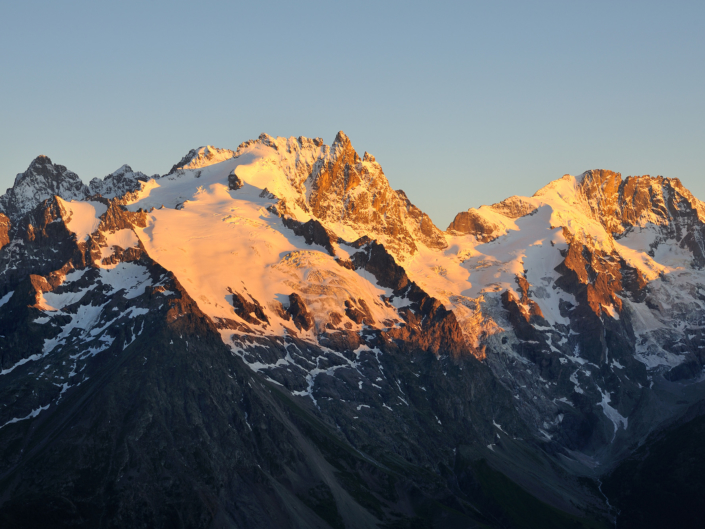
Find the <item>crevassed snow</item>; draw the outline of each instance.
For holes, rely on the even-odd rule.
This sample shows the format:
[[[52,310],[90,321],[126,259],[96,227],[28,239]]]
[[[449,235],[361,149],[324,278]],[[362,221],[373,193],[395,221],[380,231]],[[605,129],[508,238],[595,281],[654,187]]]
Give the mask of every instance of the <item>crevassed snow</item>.
[[[554,225],[555,208],[534,198],[535,213],[511,220],[488,207],[479,208],[492,224],[501,226],[499,238],[487,243],[480,243],[473,235],[459,236],[447,233],[448,248],[443,251],[435,251],[424,247],[404,264],[409,276],[424,289],[445,304],[446,308],[454,310],[464,331],[471,336],[478,333],[491,334],[503,330],[482,316],[480,306],[487,294],[498,293],[508,289],[521,296],[515,277],[526,274],[532,293],[532,300],[538,304],[545,318],[551,325],[569,323],[569,319],[560,314],[561,300],[577,305],[575,298],[562,290],[554,288],[554,282],[560,275],[554,270],[564,259],[560,252],[568,247],[560,227]]]
[[[69,230],[75,233],[78,241],[84,241],[88,239],[90,235],[96,231],[100,223],[100,216],[104,214],[107,210],[107,206],[101,202],[87,201],[77,201],[73,200],[69,202],[57,197],[58,202],[64,210],[70,213],[70,219],[66,225]]]
[[[255,144],[239,156],[195,170],[186,170],[163,177],[159,181],[151,180],[143,184],[142,190],[137,193],[137,198],[126,207],[134,212],[140,208],[147,210],[160,207],[173,208],[194,200],[198,200],[198,195],[204,192],[215,184],[219,184],[227,188],[229,174],[234,170],[249,189],[249,193],[244,189],[234,192],[232,196],[242,195],[243,191],[250,196],[260,205],[271,205],[277,201],[259,196],[265,189],[280,199],[290,199],[298,217],[305,222],[309,217],[293,203],[301,194],[292,186],[290,160],[282,159],[276,150],[266,145]]]
[[[299,221],[306,222],[311,216],[299,206],[312,192],[307,176],[313,163],[325,152],[325,147],[304,146],[291,139],[267,137],[266,141],[241,147],[234,158],[232,152],[205,147],[194,153],[194,162],[184,168],[158,180],[145,181],[128,209],[149,211],[148,226],[134,231],[152,257],[173,272],[206,314],[213,318],[238,319],[231,305],[230,290],[259,301],[271,322],[267,332],[284,335],[288,324],[277,317],[272,303],[286,303],[290,292],[300,293],[313,313],[318,331],[325,325],[330,311],[339,309],[347,299],[363,299],[378,323],[397,319],[396,309],[381,302],[380,297],[391,293],[378,285],[371,274],[342,268],[320,247],[306,245],[267,210],[282,201]],[[421,245],[415,255],[399,256],[410,278],[454,312],[469,341],[503,331],[504,322],[487,308],[498,306],[499,293],[508,288],[520,296],[517,275],[527,278],[531,298],[537,304],[549,325],[536,330],[548,333],[570,323],[560,306],[578,304],[575,298],[556,286],[559,275],[555,268],[563,262],[562,252],[568,247],[563,231],[593,247],[609,253],[615,252],[652,282],[663,275],[687,268],[688,251],[659,240],[659,232],[647,218],[615,240],[595,216],[579,185],[579,178],[567,174],[528,197],[513,197],[498,205],[481,207],[474,211],[495,228],[495,240],[483,244],[472,235],[445,234],[449,246],[444,250],[432,250]],[[637,353],[647,365],[681,362],[681,358],[662,351],[642,350]],[[329,222],[325,225],[349,241],[362,235],[352,226]],[[115,235],[107,243],[121,246],[137,244],[130,232]],[[228,174],[235,173],[244,185],[240,190],[228,190]],[[553,338],[549,344],[555,351],[564,343]],[[618,319],[619,315],[613,307],[603,307],[607,313]],[[579,357],[566,356],[563,360],[583,364]],[[341,257],[348,257],[344,247],[337,249]],[[407,300],[393,300],[399,309]],[[315,340],[315,331],[302,336]],[[647,253],[656,244],[653,258]],[[516,210],[526,214],[517,218]]]
[[[579,189],[576,177],[567,175],[552,182],[530,197],[514,197],[504,201],[529,213],[516,219],[503,215],[504,205],[483,206],[473,211],[495,228],[492,241],[483,244],[472,235],[445,234],[449,247],[441,252],[422,247],[417,254],[408,258],[403,264],[410,278],[456,313],[459,323],[468,336],[487,335],[503,331],[500,325],[485,314],[488,298],[507,289],[521,295],[515,277],[524,275],[530,286],[530,298],[537,304],[550,325],[569,324],[569,319],[561,314],[561,302],[576,306],[577,299],[555,286],[559,275],[555,268],[565,259],[561,253],[569,247],[563,233],[564,226],[571,236],[607,253],[616,252],[631,266],[639,270],[645,279],[658,288],[667,288],[661,278],[666,274],[670,284],[684,286],[683,273],[691,271],[692,254],[672,240],[663,241],[660,229],[651,218],[640,219],[640,225],[629,229],[615,240],[594,215],[585,197]],[[662,364],[675,365],[683,361],[683,357],[655,348],[651,342],[639,351],[639,359],[651,367]],[[647,308],[633,306],[643,323],[643,333],[649,334],[651,329],[664,327]],[[674,292],[672,297],[679,299],[674,306],[686,306],[697,301],[692,297],[686,300]],[[613,306],[602,307],[613,318],[618,319],[619,315]]]
[[[151,256],[175,273],[204,311],[212,317],[234,318],[226,293],[229,288],[244,294],[243,285],[265,307],[272,300],[285,301],[290,292],[297,291],[313,304],[315,313],[320,315],[333,306],[324,299],[337,291],[331,299],[338,302],[362,289],[363,297],[378,318],[394,319],[394,310],[385,311],[378,297],[384,293],[372,278],[358,272],[357,279],[340,280],[348,274],[332,264],[330,257],[318,247],[305,247],[266,209],[282,199],[300,222],[311,218],[296,203],[311,191],[298,171],[300,164],[313,163],[320,152],[297,150],[288,139],[270,139],[270,145],[256,143],[238,152],[238,157],[220,160],[216,157],[197,170],[182,170],[159,180],[146,182],[128,209],[152,209],[149,225],[137,233]],[[564,259],[560,252],[568,247],[561,229],[566,225],[576,236],[595,241],[599,247],[612,248],[612,238],[593,216],[577,191],[575,177],[567,175],[528,198],[515,197],[530,214],[511,219],[494,207],[481,207],[477,212],[497,228],[499,239],[482,245],[472,236],[447,235],[449,247],[441,252],[421,246],[416,255],[400,257],[411,279],[454,311],[469,338],[501,331],[498,325],[483,315],[481,305],[486,295],[512,288],[519,295],[516,276],[526,274],[534,299],[550,325],[570,323],[560,312],[561,301],[576,305],[576,299],[553,285],[559,276],[555,269]],[[342,232],[343,225],[327,223],[328,227],[349,240],[360,236],[349,226]],[[233,171],[245,185],[235,192],[227,189],[228,176]],[[303,259],[290,257],[302,249],[321,254],[307,254],[307,266],[298,265]],[[308,266],[319,270],[310,276],[320,284],[310,285]],[[202,270],[200,264],[209,262],[208,271]],[[318,291],[326,291],[326,296],[313,296]],[[343,283],[342,289],[332,288]]]

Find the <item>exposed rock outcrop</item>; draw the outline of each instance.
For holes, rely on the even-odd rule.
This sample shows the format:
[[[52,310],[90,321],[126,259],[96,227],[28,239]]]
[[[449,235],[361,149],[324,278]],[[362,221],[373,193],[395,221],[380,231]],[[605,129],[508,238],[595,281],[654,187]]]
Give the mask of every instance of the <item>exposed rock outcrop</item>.
[[[237,175],[234,169],[228,176],[228,188],[231,190],[237,190],[243,188],[243,183],[241,179]]]
[[[482,352],[473,350],[468,344],[453,312],[446,309],[440,301],[431,297],[410,280],[404,269],[396,263],[393,256],[382,245],[372,241],[351,257],[356,268],[362,268],[374,275],[379,285],[393,290],[393,298],[409,299],[410,305],[398,311],[407,324],[402,327],[395,327],[383,332],[382,335],[408,344],[412,347],[433,352],[435,354],[446,354],[456,357],[467,355],[482,357]]]
[[[255,325],[268,324],[269,320],[259,302],[249,295],[246,297],[241,293],[230,290],[231,293],[232,305],[237,315],[247,322]]]
[[[479,242],[489,242],[495,238],[494,233],[499,229],[497,225],[493,224],[480,214],[474,208],[463,212],[458,213],[454,219],[448,227],[447,231],[463,234],[469,234],[475,236]]]
[[[299,294],[295,293],[291,293],[289,296],[289,306],[286,311],[291,315],[292,320],[298,328],[307,331],[311,330],[314,326],[314,320],[305,303]]]
[[[0,249],[5,246],[10,242],[10,230],[12,225],[10,219],[5,215],[0,213]]]
[[[631,176],[623,180],[621,174],[605,170],[592,170],[583,174],[580,189],[593,213],[611,234],[619,238],[634,231],[648,227],[653,230],[655,236],[649,250],[652,256],[662,242],[671,239],[692,252],[694,264],[699,267],[705,266],[705,204],[693,196],[681,183],[677,178],[671,178],[644,176]]]
[[[513,526],[505,511],[533,503],[525,489],[572,514],[570,520],[540,506],[522,514],[551,513],[545,526],[566,527],[588,512],[592,523],[609,510],[600,495],[575,476],[597,475],[633,450],[655,426],[671,420],[704,395],[699,381],[705,365],[704,207],[675,179],[622,176],[602,169],[555,180],[531,197],[516,197],[458,214],[445,235],[400,191],[393,191],[373,155],[359,156],[342,132],[329,148],[320,139],[259,137],[231,151],[206,147],[192,151],[148,192],[140,190],[147,177],[126,167],[84,187],[74,174],[40,156],[0,202],[0,270],[0,525],[30,519],[37,505],[48,504],[59,514],[101,523],[160,526],[268,525],[280,527],[405,526]],[[489,481],[524,496],[510,507],[492,507],[499,494],[482,486]],[[519,492],[497,472],[506,472],[525,486]],[[148,491],[135,501],[131,490]]]
[[[335,249],[333,244],[338,242],[338,237],[332,232],[328,230],[316,219],[310,219],[305,224],[283,215],[282,220],[285,226],[293,231],[295,235],[303,237],[308,245],[316,244],[326,249],[330,255],[335,256]]]

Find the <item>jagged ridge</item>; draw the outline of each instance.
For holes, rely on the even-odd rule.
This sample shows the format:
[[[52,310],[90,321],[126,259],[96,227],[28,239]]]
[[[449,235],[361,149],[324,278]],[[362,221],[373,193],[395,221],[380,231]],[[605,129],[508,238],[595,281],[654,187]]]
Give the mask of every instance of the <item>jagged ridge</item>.
[[[13,381],[4,397],[14,405],[4,408],[4,427],[33,420],[80,390],[83,375],[58,367],[63,358],[101,358],[129,349],[142,319],[109,321],[106,306],[127,313],[161,308],[136,302],[151,288],[150,303],[176,295],[191,300],[179,314],[198,314],[207,324],[198,333],[218,333],[225,348],[262,383],[281,387],[294,401],[342,428],[351,446],[394,446],[394,452],[423,465],[416,445],[446,463],[462,436],[473,435],[472,456],[489,458],[498,469],[504,460],[538,445],[558,457],[552,462],[575,474],[601,472],[665,418],[679,415],[688,403],[701,398],[698,379],[704,365],[703,206],[676,179],[629,177],[602,170],[557,179],[530,197],[512,197],[500,203],[460,213],[443,233],[399,191],[393,191],[372,155],[359,156],[342,132],[330,148],[319,139],[262,137],[241,144],[235,152],[207,147],[192,151],[158,182],[126,167],[87,187],[65,168],[37,159],[0,201],[5,212],[0,263],[3,289],[2,314],[15,341],[1,349],[0,366]],[[470,382],[462,367],[480,376],[493,395],[439,408],[432,399],[450,399]],[[15,402],[17,387],[40,388],[29,381],[34,363],[52,368],[53,394],[47,378],[36,395]],[[436,452],[423,432],[436,423],[412,418],[429,410],[450,441]],[[413,441],[400,444],[376,433],[382,424],[393,424]],[[431,358],[443,366],[412,373],[411,363]],[[18,333],[32,328],[35,337],[19,347]],[[125,279],[122,289],[108,288],[113,273]],[[173,272],[146,274],[132,266]],[[684,381],[682,395],[667,379]],[[477,423],[472,433],[464,429],[469,416]],[[402,385],[397,374],[408,369],[410,377]],[[338,506],[348,501],[334,492]],[[53,190],[62,198],[42,197]],[[100,307],[98,320],[88,316]],[[374,516],[389,516],[385,507]]]

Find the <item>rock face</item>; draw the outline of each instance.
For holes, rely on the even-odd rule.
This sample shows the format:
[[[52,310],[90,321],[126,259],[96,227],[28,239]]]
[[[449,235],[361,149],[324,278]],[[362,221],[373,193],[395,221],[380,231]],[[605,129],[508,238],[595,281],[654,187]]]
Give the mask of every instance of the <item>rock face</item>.
[[[0,249],[6,245],[10,242],[10,236],[11,222],[9,218],[4,214],[0,214]]]
[[[629,527],[640,509],[630,468],[657,477],[668,452],[655,430],[671,440],[701,433],[705,339],[704,206],[676,181],[660,177],[628,177],[600,169],[555,180],[533,195],[461,212],[443,233],[400,191],[393,191],[373,155],[359,156],[341,132],[329,148],[321,139],[260,137],[243,143],[234,151],[204,147],[193,150],[156,182],[126,166],[86,187],[75,174],[40,156],[0,200],[0,411],[0,523],[4,527],[42,527],[61,521],[67,527],[123,526],[254,527],[523,527],[526,519],[540,527],[609,526],[620,508],[619,523]],[[673,481],[698,479],[674,463]],[[653,456],[631,451],[645,441]]]
[[[313,317],[307,308],[302,298],[296,293],[289,294],[289,306],[287,311],[291,316],[292,321],[302,330],[307,331],[313,327],[314,323]]]
[[[284,217],[283,220],[284,225],[291,229],[297,236],[303,237],[307,244],[315,244],[321,246],[327,250],[331,255],[335,255],[335,251],[334,244],[338,242],[338,237],[332,232],[326,229],[321,222],[315,219],[311,219],[304,223],[302,223],[290,218]]]
[[[26,171],[17,175],[13,187],[7,190],[5,194],[0,197],[0,209],[10,220],[19,220],[44,201],[53,197],[58,196],[68,201],[75,200],[82,200],[93,195],[99,195],[109,199],[129,195],[141,189],[142,183],[151,179],[142,173],[133,171],[128,165],[124,165],[116,171],[102,179],[94,178],[87,187],[76,173],[69,170],[64,166],[55,164],[46,156],[38,156],[30,165]],[[158,178],[158,174],[150,178]]]
[[[620,236],[626,236],[635,231],[642,231],[647,227],[653,234],[653,239],[649,245],[648,253],[653,257],[660,244],[669,240],[676,241],[680,247],[686,248],[692,255],[694,264],[698,267],[705,267],[705,234],[703,227],[705,220],[705,205],[684,188],[678,179],[645,176],[629,177],[623,180],[620,174],[604,170],[597,170],[585,172],[580,188],[596,218],[600,219],[605,228],[619,240]]]
[[[228,188],[231,190],[237,190],[241,188],[242,188],[243,184],[239,177],[236,175],[234,171],[228,175]]]
[[[236,292],[232,292],[232,304],[237,315],[248,323],[259,325],[270,322],[263,311],[259,302],[250,296],[249,299],[242,294]]]
[[[58,195],[68,200],[85,198],[89,193],[88,188],[74,172],[68,170],[65,166],[53,164],[47,156],[38,156],[30,165],[26,171],[17,175],[13,187],[7,190],[5,194],[0,199],[0,210],[11,219],[18,219],[29,212],[38,204],[54,195]]]
[[[349,240],[365,235],[383,242],[397,259],[403,260],[415,254],[419,244],[435,249],[446,248],[446,243],[443,233],[433,223],[430,218],[410,202],[403,191],[393,191],[380,166],[372,155],[367,153],[361,158],[354,149],[348,137],[341,130],[330,147],[320,139],[296,138],[276,138],[263,134],[256,140],[251,140],[240,145],[234,156],[250,156],[256,152],[260,155],[265,147],[274,155],[267,159],[282,171],[285,182],[265,187],[266,191],[279,199],[275,209],[279,214],[303,221],[303,217],[312,216],[326,224],[335,224],[353,235]]]
[[[353,148],[349,139],[344,133],[339,132],[327,156],[317,161],[306,183],[310,188],[309,205],[314,216],[325,221],[334,222],[339,220],[358,229],[362,227],[371,235],[384,236],[390,250],[399,256],[416,253],[418,241],[431,248],[441,249],[446,247],[446,240],[429,218],[411,203],[403,192],[392,190],[378,163],[369,155],[361,159]]]
[[[122,197],[128,193],[133,193],[141,188],[141,182],[146,182],[150,178],[143,173],[133,171],[129,165],[124,165],[116,171],[108,175],[101,180],[97,178],[92,179],[89,185],[89,191],[91,195],[99,194],[105,198],[111,199],[118,197]],[[155,174],[152,178],[159,177]],[[60,192],[56,194],[61,196]]]
[[[493,238],[492,234],[498,230],[498,226],[492,223],[481,215],[473,208],[467,211],[458,213],[454,219],[448,227],[448,231],[463,234],[467,234],[475,236],[479,242],[490,242]]]

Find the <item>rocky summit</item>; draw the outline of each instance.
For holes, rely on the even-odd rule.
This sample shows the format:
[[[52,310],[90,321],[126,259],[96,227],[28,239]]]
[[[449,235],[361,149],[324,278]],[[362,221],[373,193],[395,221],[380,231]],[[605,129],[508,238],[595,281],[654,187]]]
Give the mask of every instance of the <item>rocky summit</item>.
[[[460,212],[444,232],[400,190],[393,190],[372,154],[359,155],[341,131],[330,146],[319,138],[275,138],[264,134],[231,150],[208,146],[191,150],[164,175],[147,176],[126,166],[86,186],[78,175],[40,155],[0,199],[0,523],[1,527],[428,528],[667,527],[703,527],[704,457],[698,448],[705,439],[705,206],[675,179],[592,170],[554,180],[530,197],[511,197],[500,203]]]

